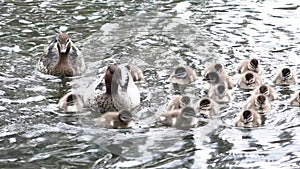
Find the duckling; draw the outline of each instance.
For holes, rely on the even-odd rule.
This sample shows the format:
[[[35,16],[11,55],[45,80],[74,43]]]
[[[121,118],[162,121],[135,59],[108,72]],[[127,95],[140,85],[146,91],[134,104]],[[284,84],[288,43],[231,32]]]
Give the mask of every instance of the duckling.
[[[58,76],[70,76],[81,75],[86,69],[83,57],[81,53],[77,47],[74,44],[69,37],[69,35],[65,33],[59,33],[56,37],[44,51],[39,60],[38,69],[40,71],[43,73]]]
[[[106,70],[104,78],[106,88],[106,92],[102,94],[100,94],[96,93],[96,95],[93,102],[92,101],[92,106],[96,107],[100,113],[103,113],[111,111],[118,111],[122,109],[131,110],[140,104],[140,94],[137,87],[133,81],[133,80],[129,71],[124,67],[120,67],[116,65],[110,65]]]
[[[293,98],[292,97],[291,104],[293,106],[300,106],[300,92],[297,92]]]
[[[238,84],[241,89],[245,89],[250,90],[254,89],[260,86],[261,84],[262,86],[262,80],[260,76],[256,73],[251,71],[248,71],[243,74],[242,75],[238,82]]]
[[[278,85],[286,86],[287,85],[295,85],[296,83],[296,76],[293,71],[289,68],[283,68],[276,76],[276,77],[274,81],[275,84]]]
[[[169,80],[174,84],[186,85],[191,83],[197,80],[198,78],[198,77],[195,71],[191,68],[187,66],[179,66],[181,67],[177,67],[173,73],[170,76]]]
[[[252,58],[253,59],[246,60],[242,62],[241,63],[238,68],[238,73],[244,73],[248,71],[251,71],[256,73],[260,75],[262,74],[262,70],[260,68],[260,63],[258,59]]]
[[[260,116],[258,112],[254,110],[248,109],[241,112],[239,120],[236,122],[236,126],[243,127],[256,127],[261,125],[262,123],[261,117]]]
[[[205,118],[211,118],[213,116],[218,115],[218,112],[219,108],[217,103],[213,100],[209,98],[204,98],[200,99],[197,103],[196,111],[197,113],[197,117],[201,117],[201,116]]]
[[[228,76],[221,74],[220,74],[215,71],[211,72],[209,72],[203,80],[203,81],[207,81],[210,85],[211,88],[213,86],[221,83],[225,85],[227,87],[225,88],[231,89],[235,86],[234,85],[231,81]]]
[[[218,103],[229,103],[232,99],[231,93],[230,92],[226,87],[224,84],[219,84],[209,90],[208,95],[208,97],[217,102]]]
[[[271,106],[268,99],[265,95],[260,94],[258,95],[254,95],[249,98],[245,107],[247,109],[252,109],[260,112],[263,113],[267,112],[271,110]]]
[[[140,81],[144,79],[143,71],[137,66],[129,64],[125,66],[129,71],[130,72],[132,77],[134,81]]]
[[[253,91],[252,95],[262,94],[268,97],[269,100],[272,101],[276,99],[277,99],[278,95],[274,88],[268,85],[264,84],[258,87]]]
[[[221,74],[227,74],[227,73],[223,65],[219,63],[215,63],[217,64],[213,64],[206,68],[203,73],[203,75],[204,79],[207,75],[209,73],[214,71]]]
[[[66,112],[75,112],[82,111],[83,107],[83,103],[81,99],[78,95],[73,93],[74,92],[71,92],[65,95],[60,99],[58,105],[60,106],[58,107],[62,109]]]
[[[186,96],[175,95],[172,99],[168,104],[167,109],[168,111],[176,109],[180,109],[190,104],[191,102],[191,101],[190,97]]]
[[[166,126],[170,126],[180,128],[191,127],[196,124],[197,124],[196,112],[195,112],[194,108],[190,107],[191,106],[186,106],[185,108],[172,110],[161,114],[156,118],[156,122],[161,125]]]
[[[107,112],[100,117],[94,119],[96,125],[101,127],[108,128],[118,129],[129,128],[133,127],[135,124],[134,119],[133,121],[132,114],[127,110],[121,110],[118,112]]]

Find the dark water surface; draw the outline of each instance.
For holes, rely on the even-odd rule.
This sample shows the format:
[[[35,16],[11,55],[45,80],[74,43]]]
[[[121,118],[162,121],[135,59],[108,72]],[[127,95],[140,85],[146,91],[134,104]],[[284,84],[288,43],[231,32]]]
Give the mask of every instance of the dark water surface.
[[[164,111],[167,103],[175,92],[172,86],[167,80],[174,67],[181,65],[188,65],[196,69],[199,76],[204,68],[212,62],[220,62],[225,65],[235,81],[239,78],[236,69],[239,62],[250,57],[260,58],[265,72],[263,76],[264,82],[271,85],[275,73],[284,66],[291,66],[300,79],[300,2],[293,0],[282,1],[272,0],[248,1],[244,0],[156,1],[49,1],[1,1],[0,8],[0,79],[1,83],[0,94],[0,168],[120,168],[124,167],[139,168],[233,168],[237,167],[248,168],[300,168],[300,107],[291,107],[288,102],[294,92],[300,89],[299,85],[284,87],[274,86],[279,93],[279,99],[271,103],[273,108],[267,115],[263,126],[251,129],[238,128],[233,125],[249,93],[234,87],[234,101],[223,107],[219,118],[213,119],[206,125],[188,132],[171,128],[159,128],[153,127],[155,116]],[[111,130],[94,127],[92,119],[99,116],[87,108],[82,112],[74,114],[64,113],[58,109],[57,104],[60,97],[73,89],[87,98],[92,92],[95,80],[100,77],[106,66],[111,63],[133,63],[144,69],[145,81],[138,83],[142,97],[142,104],[132,112],[140,125],[132,130]],[[66,79],[45,75],[35,71],[39,56],[55,34],[55,28],[69,33],[84,55],[88,70],[84,76]],[[201,79],[197,83],[187,89],[187,94],[196,99],[205,96]]]

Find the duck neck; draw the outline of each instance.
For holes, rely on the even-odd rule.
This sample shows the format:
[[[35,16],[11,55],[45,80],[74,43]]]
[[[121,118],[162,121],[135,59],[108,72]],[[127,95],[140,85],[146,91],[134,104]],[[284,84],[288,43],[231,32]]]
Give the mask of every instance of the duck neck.
[[[118,93],[118,85],[114,83],[110,82],[105,82],[106,88],[106,93],[109,94],[114,94]]]
[[[69,76],[73,76],[74,74],[74,70],[70,64],[69,63],[68,55],[69,51],[65,52],[67,53],[59,53],[58,61],[57,62],[54,67],[54,70],[52,74],[54,75]]]

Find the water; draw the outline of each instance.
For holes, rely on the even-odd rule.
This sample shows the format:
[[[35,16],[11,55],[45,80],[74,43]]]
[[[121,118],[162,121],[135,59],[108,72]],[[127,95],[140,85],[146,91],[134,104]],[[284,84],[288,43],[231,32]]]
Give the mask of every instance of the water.
[[[223,1],[213,0],[191,1],[121,1],[28,1],[1,1],[0,28],[0,79],[1,83],[0,94],[0,144],[0,168],[90,168],[94,167],[103,168],[231,168],[235,167],[272,168],[300,168],[299,108],[289,106],[288,101],[293,93],[299,89],[298,85],[287,87],[274,87],[279,93],[279,99],[272,103],[272,111],[266,115],[266,121],[262,127],[247,129],[235,127],[234,123],[249,93],[234,87],[234,100],[222,109],[220,117],[212,120],[206,125],[190,131],[184,131],[171,128],[154,128],[155,116],[164,111],[167,103],[175,92],[172,86],[167,80],[176,65],[188,65],[196,69],[198,74],[209,64],[216,61],[223,63],[236,81],[240,77],[236,72],[237,65],[241,60],[251,57],[260,57],[265,72],[263,81],[272,85],[271,81],[275,73],[284,66],[291,66],[300,78],[299,46],[300,24],[300,3],[292,0],[284,1],[275,0],[253,1],[233,0]],[[96,79],[100,76],[108,64],[131,62],[144,69],[145,81],[138,84],[142,97],[142,104],[133,111],[140,127],[130,130],[110,130],[93,127],[92,119],[99,116],[87,108],[82,113],[70,114],[61,112],[56,105],[58,101],[66,92],[74,90],[88,97]],[[89,69],[86,74],[80,77],[62,79],[37,72],[36,67],[39,56],[55,34],[55,29],[67,31],[85,56],[85,60]],[[187,89],[187,94],[196,99],[205,96],[201,79],[197,83]]]

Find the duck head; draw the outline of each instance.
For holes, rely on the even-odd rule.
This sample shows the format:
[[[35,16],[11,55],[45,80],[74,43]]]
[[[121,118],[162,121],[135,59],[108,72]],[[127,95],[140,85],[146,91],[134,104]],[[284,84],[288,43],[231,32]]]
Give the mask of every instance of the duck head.
[[[121,75],[120,70],[117,66],[118,65],[110,65],[106,70],[104,78],[105,79],[106,93],[113,94],[111,93],[116,93],[118,90],[118,84],[117,82]]]
[[[70,51],[71,45],[71,41],[68,34],[66,33],[62,33],[58,34],[56,38],[57,42],[57,46],[59,51],[59,53],[64,54],[68,53]]]
[[[281,80],[286,81],[292,78],[292,74],[290,69],[288,68],[283,68],[281,72],[281,76],[282,74],[281,79]]]
[[[125,122],[129,122],[133,120],[132,115],[128,110],[121,110],[119,113],[119,117],[120,121]]]
[[[208,81],[210,83],[218,83],[220,80],[219,74],[217,72],[213,71],[214,72],[209,72],[203,80],[206,81]]]
[[[246,124],[247,124],[253,121],[254,117],[253,116],[253,112],[250,110],[245,110],[244,112],[243,110],[242,117],[242,122]]]

